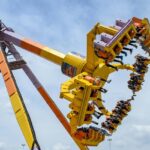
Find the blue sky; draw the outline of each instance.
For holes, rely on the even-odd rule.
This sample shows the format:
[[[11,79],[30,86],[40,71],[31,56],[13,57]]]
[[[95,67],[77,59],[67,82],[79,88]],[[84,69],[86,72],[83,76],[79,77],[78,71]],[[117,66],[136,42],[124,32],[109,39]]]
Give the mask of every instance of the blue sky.
[[[70,51],[76,51],[86,56],[86,35],[93,26],[98,22],[107,25],[113,25],[116,19],[120,19],[127,20],[134,16],[141,18],[145,17],[150,18],[149,0],[79,0],[31,0],[1,0],[0,5],[0,18],[6,25],[11,27],[18,33],[53,48],[57,49],[65,54]],[[32,119],[37,134],[38,140],[43,150],[76,150],[77,148],[65,130],[37,92],[24,73],[20,70],[14,72],[19,86]],[[138,150],[136,149],[144,150],[148,149],[150,145],[149,141],[150,137],[150,119],[148,116],[150,103],[149,99],[150,95],[149,89],[150,85],[150,78],[149,80],[150,73],[147,73],[146,78],[146,82],[144,83],[143,90],[137,94],[136,100],[133,104],[133,110],[123,122],[116,133],[112,137],[112,149],[119,150]],[[65,115],[69,110],[67,106],[68,102],[59,99],[59,94],[60,84],[68,78],[61,74],[60,67],[23,50],[18,48],[21,54],[27,62],[49,93],[54,99]],[[25,142],[21,132],[15,119],[3,81],[2,77],[0,75],[0,150],[21,150],[21,144]],[[129,72],[120,72],[114,74],[110,77],[114,81],[107,88],[109,91],[107,95],[104,95],[108,109],[114,107],[116,100],[121,98],[125,99],[128,98],[131,93],[127,88],[126,81],[127,81]],[[109,149],[108,140],[99,145],[99,147],[91,148],[93,150],[107,150]],[[132,62],[131,55],[127,60],[128,62]],[[135,54],[140,51],[140,48],[133,53]]]

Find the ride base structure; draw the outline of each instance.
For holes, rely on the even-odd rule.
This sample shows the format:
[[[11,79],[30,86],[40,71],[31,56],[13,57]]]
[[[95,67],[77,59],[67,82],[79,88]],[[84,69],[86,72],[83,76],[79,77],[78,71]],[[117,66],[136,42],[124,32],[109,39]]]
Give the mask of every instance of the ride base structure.
[[[144,51],[150,54],[150,25],[148,19],[139,19],[135,17],[127,21],[117,20],[114,26],[105,26],[99,23],[98,22],[87,35],[87,55],[85,57],[75,52],[70,52],[66,55],[53,49],[52,49],[16,34],[12,28],[6,26],[1,20],[0,25],[0,44],[1,48],[0,53],[0,71],[3,77],[14,112],[19,125],[30,150],[41,150],[40,145],[37,140],[30,116],[24,102],[18,86],[15,80],[15,77],[12,71],[19,69],[23,70],[47,104],[67,131],[79,148],[81,150],[88,150],[90,146],[97,146],[104,141],[107,136],[111,136],[117,129],[118,127],[131,110],[131,102],[134,98],[137,92],[142,89],[142,82],[143,84],[145,74],[148,70],[148,64],[150,64],[150,58],[136,54],[134,64],[124,64],[123,59],[130,53],[132,54],[133,49],[137,48],[138,43]],[[16,46],[20,47],[24,49],[48,60],[56,64],[61,66],[61,72],[71,78],[62,84],[61,83],[60,98],[67,100],[69,104],[70,111],[66,118],[50,96],[17,50]],[[130,78],[128,82],[128,88],[132,90],[133,95],[127,100],[119,100],[113,110],[109,111],[104,105],[102,94],[107,92],[104,86],[112,81],[107,79],[111,73],[116,72],[121,69],[122,70],[131,70]],[[103,116],[107,119],[101,123],[101,127],[95,119],[99,120]],[[9,59],[10,56],[14,58],[13,61]]]

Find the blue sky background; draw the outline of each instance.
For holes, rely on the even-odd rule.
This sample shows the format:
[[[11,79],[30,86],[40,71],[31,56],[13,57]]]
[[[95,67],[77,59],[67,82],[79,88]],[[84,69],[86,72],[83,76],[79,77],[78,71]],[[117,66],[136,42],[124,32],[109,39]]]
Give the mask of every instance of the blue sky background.
[[[141,18],[145,17],[150,18],[150,9],[149,0],[80,0],[12,0],[0,0],[0,17],[5,24],[13,28],[18,33],[53,48],[57,49],[65,54],[70,51],[76,51],[86,56],[86,33],[98,22],[107,25],[112,25],[118,19],[128,20],[134,16]],[[22,70],[14,72],[19,86],[32,119],[37,134],[38,140],[43,150],[77,150],[76,146],[60,123],[35,89]],[[118,129],[118,130],[112,137],[112,150],[139,150],[147,150],[150,146],[150,117],[148,116],[150,112],[149,105],[150,107],[150,99],[149,101],[150,94],[149,90],[150,84],[150,78],[149,80],[150,73],[147,73],[144,85],[142,91],[137,94],[136,100],[133,104],[133,110]],[[60,70],[60,67],[23,50],[18,48],[21,54],[27,62],[49,93],[54,99],[65,115],[69,111],[67,101],[59,99],[59,94],[60,84],[68,78],[63,75]],[[0,75],[0,150],[22,150],[21,144],[26,142],[25,141],[19,128],[12,110],[2,77]],[[126,82],[128,79],[129,72],[121,71],[123,72],[114,73],[110,78],[114,81],[106,87],[109,91],[107,95],[103,95],[106,102],[106,106],[110,108],[114,107],[116,100],[121,98],[125,99],[130,97],[131,93],[127,88]],[[109,150],[109,145],[107,140],[91,150]],[[134,59],[130,56],[124,61],[132,63]],[[133,52],[135,54],[140,51],[140,47]]]

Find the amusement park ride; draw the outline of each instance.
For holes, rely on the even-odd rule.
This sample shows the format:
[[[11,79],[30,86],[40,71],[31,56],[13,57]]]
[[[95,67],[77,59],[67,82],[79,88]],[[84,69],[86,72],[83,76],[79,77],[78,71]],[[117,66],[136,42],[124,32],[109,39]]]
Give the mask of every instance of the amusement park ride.
[[[81,150],[88,150],[90,146],[96,146],[103,141],[104,141],[106,136],[110,136],[117,128],[121,123],[124,117],[126,117],[131,108],[131,101],[134,100],[135,93],[141,90],[142,83],[144,80],[144,76],[148,69],[148,64],[150,64],[150,59],[139,54],[135,56],[135,64],[123,64],[123,56],[127,56],[128,53],[132,53],[133,49],[132,47],[137,48],[138,43],[144,51],[150,54],[150,25],[148,19],[139,19],[135,17],[126,22],[117,19],[115,25],[108,27],[97,23],[91,31],[87,35],[87,56],[84,57],[74,52],[71,52],[66,55],[55,50],[42,45],[25,38],[15,33],[14,30],[4,25],[4,23],[0,21],[0,44],[1,48],[0,53],[0,71],[3,77],[10,99],[17,120],[30,150],[41,150],[40,146],[38,143],[34,129],[31,120],[16,82],[12,70],[22,69],[31,81],[37,90],[51,109],[75,142]],[[62,113],[28,66],[25,60],[20,55],[15,46],[20,47],[28,51],[36,54],[61,66],[62,73],[63,73],[71,78],[69,80],[61,84],[60,97],[69,101],[69,105],[70,111],[67,116],[68,120]],[[131,70],[130,78],[128,82],[128,87],[132,90],[133,94],[130,99],[118,101],[115,108],[111,111],[107,110],[103,104],[102,93],[106,93],[108,91],[104,87],[104,85],[111,82],[108,78],[111,73],[119,70],[120,69]],[[92,119],[94,118],[99,119],[103,115],[107,119],[99,126],[97,122]],[[9,56],[14,57],[14,61],[9,60]]]

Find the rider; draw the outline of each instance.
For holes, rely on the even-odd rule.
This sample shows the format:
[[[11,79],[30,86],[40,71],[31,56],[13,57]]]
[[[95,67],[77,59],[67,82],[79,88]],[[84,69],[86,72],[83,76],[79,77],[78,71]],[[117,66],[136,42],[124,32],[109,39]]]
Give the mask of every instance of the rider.
[[[102,127],[106,129],[111,133],[115,130],[115,129],[111,123],[107,121],[101,123]]]

